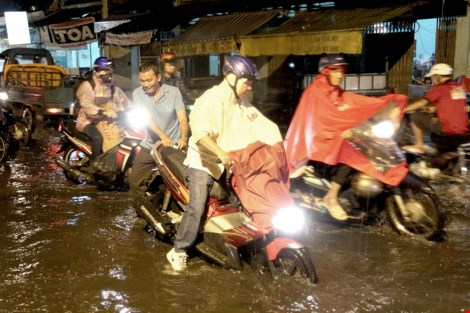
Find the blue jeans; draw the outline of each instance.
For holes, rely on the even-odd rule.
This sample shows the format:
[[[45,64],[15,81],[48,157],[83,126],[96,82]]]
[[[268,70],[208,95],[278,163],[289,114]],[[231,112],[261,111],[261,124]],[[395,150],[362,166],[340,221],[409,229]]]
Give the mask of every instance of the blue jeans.
[[[214,178],[209,174],[201,170],[187,167],[186,170],[186,179],[190,194],[190,198],[177,232],[174,244],[175,252],[186,252],[194,243],[197,237],[202,214],[204,212],[206,203],[208,199],[210,191],[214,183]]]

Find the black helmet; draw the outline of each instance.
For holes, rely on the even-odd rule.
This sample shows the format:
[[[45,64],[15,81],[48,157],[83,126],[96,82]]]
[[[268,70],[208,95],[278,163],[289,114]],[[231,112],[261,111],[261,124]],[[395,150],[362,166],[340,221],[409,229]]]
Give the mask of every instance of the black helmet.
[[[94,63],[93,68],[95,71],[106,70],[112,70],[112,59],[102,56],[96,59]]]
[[[347,66],[348,64],[341,55],[337,54],[331,54],[321,57],[321,58],[318,65],[318,70],[320,71],[327,67],[332,66],[342,65]]]
[[[230,73],[235,74],[237,78],[246,78],[250,80],[256,80],[258,75],[257,67],[251,59],[243,56],[237,55],[226,56],[222,71],[224,76]]]

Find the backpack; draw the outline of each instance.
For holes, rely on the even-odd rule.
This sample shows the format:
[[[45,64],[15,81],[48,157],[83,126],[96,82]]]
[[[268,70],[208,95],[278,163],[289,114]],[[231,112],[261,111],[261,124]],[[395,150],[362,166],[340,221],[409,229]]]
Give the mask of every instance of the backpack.
[[[91,86],[94,91],[95,85],[95,81],[92,79],[93,71],[91,70],[83,74],[82,77],[74,89],[74,100],[73,115],[75,118],[77,117],[81,107],[79,100],[77,96],[77,92],[79,88],[83,83],[88,82]],[[114,95],[115,89],[114,83],[111,87],[111,97],[115,96]]]

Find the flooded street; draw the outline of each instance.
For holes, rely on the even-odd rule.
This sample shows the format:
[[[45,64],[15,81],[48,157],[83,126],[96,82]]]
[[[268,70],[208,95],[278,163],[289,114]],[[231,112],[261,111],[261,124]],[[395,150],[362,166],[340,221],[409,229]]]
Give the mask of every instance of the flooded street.
[[[197,257],[189,258],[187,271],[181,274],[174,273],[164,257],[171,247],[158,241],[143,230],[145,223],[136,217],[129,192],[103,192],[90,185],[75,185],[65,180],[62,170],[54,164],[54,152],[58,150],[58,136],[52,131],[41,130],[34,148],[23,149],[15,159],[0,167],[0,312],[263,312],[470,312],[470,186],[454,185],[438,186],[438,193],[443,206],[447,209],[446,239],[442,242],[425,242],[396,234],[388,225],[341,225],[312,214],[305,231],[299,239],[308,247],[315,265],[320,281],[318,285],[312,286],[300,281],[278,280],[252,272],[247,265],[243,271],[231,271],[208,263]]]

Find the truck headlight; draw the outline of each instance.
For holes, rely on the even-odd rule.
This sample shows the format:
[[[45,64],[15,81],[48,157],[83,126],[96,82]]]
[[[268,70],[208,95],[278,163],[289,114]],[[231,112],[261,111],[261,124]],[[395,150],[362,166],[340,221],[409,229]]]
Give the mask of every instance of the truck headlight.
[[[1,101],[5,101],[8,100],[9,96],[8,98],[8,93],[5,91],[0,91],[0,99]]]

